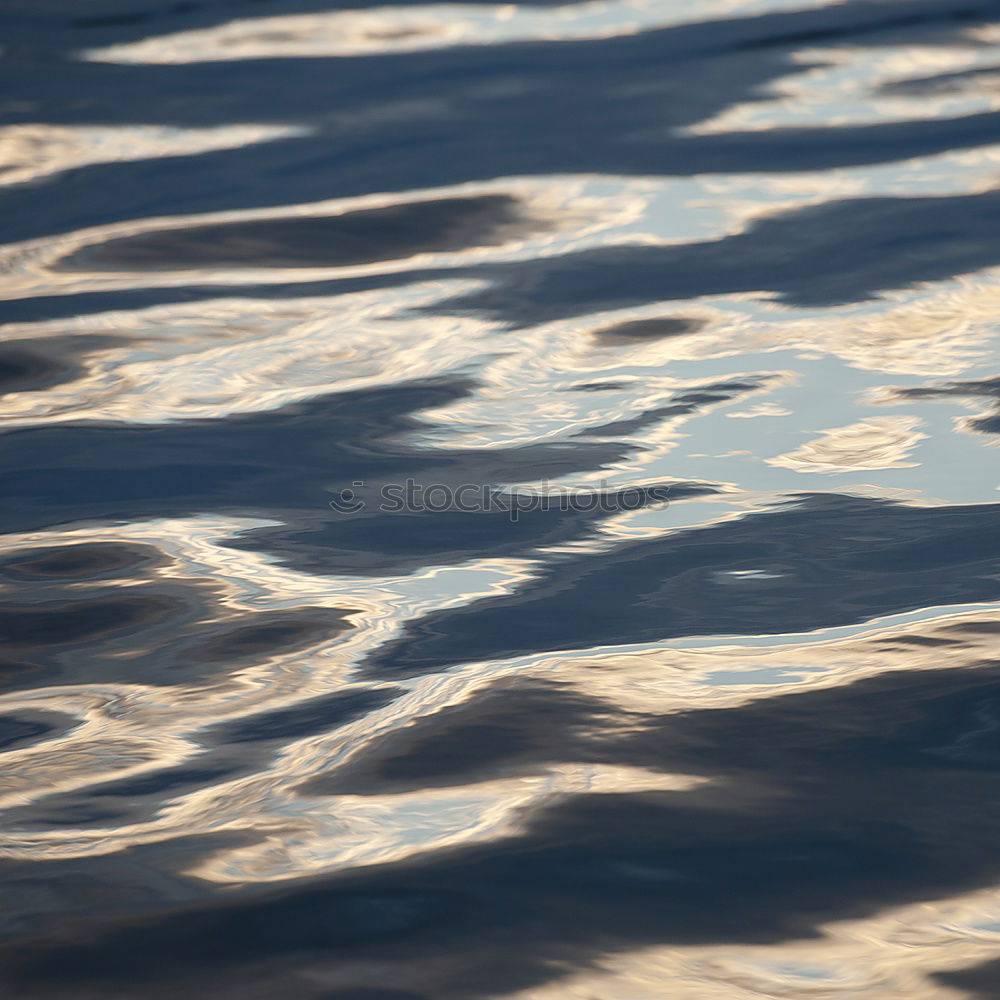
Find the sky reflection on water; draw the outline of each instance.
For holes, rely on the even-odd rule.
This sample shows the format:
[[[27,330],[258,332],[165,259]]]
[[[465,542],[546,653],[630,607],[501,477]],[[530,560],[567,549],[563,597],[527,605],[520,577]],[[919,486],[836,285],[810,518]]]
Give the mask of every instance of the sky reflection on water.
[[[0,14],[0,463],[0,756],[1,979],[10,998],[218,998],[332,1000],[994,997],[1000,990],[1000,868],[992,784],[1000,770],[1000,487],[997,352],[1000,309],[1000,4],[944,0],[713,0],[694,9],[675,0],[339,7],[330,0],[93,0],[11,0]],[[380,510],[379,493],[409,480],[441,490],[564,491],[575,510]],[[366,501],[356,514],[330,504],[347,489]]]

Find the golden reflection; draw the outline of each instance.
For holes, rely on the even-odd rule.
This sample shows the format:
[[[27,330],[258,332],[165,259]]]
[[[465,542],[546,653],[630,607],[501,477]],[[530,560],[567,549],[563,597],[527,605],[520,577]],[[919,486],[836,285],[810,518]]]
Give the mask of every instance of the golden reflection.
[[[802,315],[798,309],[763,301],[753,294],[727,296],[725,302],[698,303],[700,313],[711,315],[711,322],[698,332],[634,347],[636,355],[627,359],[648,370],[677,361],[735,357],[746,353],[794,350],[812,355],[836,357],[859,370],[940,377],[957,376],[990,356],[996,334],[996,317],[1000,302],[1000,269],[989,269],[974,277],[939,283],[912,292],[886,293],[876,306],[865,305],[829,307],[820,315]],[[644,310],[602,314],[604,322],[642,317]],[[592,365],[587,372],[592,377],[609,374],[605,366]]]
[[[890,671],[927,671],[973,664],[992,648],[997,610],[940,615],[919,625],[901,625],[852,638],[772,646],[730,644],[707,648],[668,648],[610,654],[551,655],[469,667],[407,683],[405,692],[385,707],[323,736],[298,741],[284,748],[264,770],[235,782],[224,782],[167,802],[155,820],[106,828],[11,832],[2,849],[7,857],[84,857],[185,834],[220,829],[274,829],[276,838],[297,846],[270,870],[266,859],[275,857],[275,842],[226,851],[207,860],[201,874],[214,879],[268,881],[338,868],[361,860],[396,860],[420,849],[509,835],[519,815],[558,794],[694,789],[702,779],[571,761],[546,767],[544,773],[410,794],[322,797],[302,796],[296,789],[308,777],[345,766],[388,735],[452,706],[475,703],[477,692],[507,677],[522,685],[530,676],[569,686],[629,713],[669,714],[704,708],[729,708],[792,691],[833,689]],[[94,769],[97,761],[117,762],[118,777],[142,771],[144,746],[149,759],[178,760],[199,753],[190,736],[208,720],[231,719],[302,700],[351,680],[350,672],[330,673],[320,657],[266,677],[261,666],[241,675],[228,690],[185,690],[128,688],[108,693],[107,709],[89,693],[93,723],[58,742],[11,753],[10,791],[20,803],[70,787],[82,787],[108,780],[111,769]],[[36,782],[42,766],[60,778],[51,788]],[[411,825],[420,815],[425,833],[411,842]],[[737,794],[757,799],[768,790],[747,786]],[[24,696],[4,695],[3,706],[18,705]],[[738,790],[726,791],[731,805]],[[383,832],[373,841],[373,824]],[[131,695],[128,711],[122,697]]]
[[[216,883],[265,883],[335,872],[361,866],[395,862],[425,852],[498,840],[517,835],[531,809],[565,795],[657,791],[683,791],[704,784],[706,779],[695,776],[665,774],[619,766],[565,764],[553,766],[545,775],[468,783],[453,789],[428,789],[394,795],[342,796],[303,804],[298,811],[289,803],[283,812],[290,823],[264,842],[207,859],[189,874]]]
[[[952,119],[1000,108],[989,49],[998,31],[950,25],[942,44],[809,46],[809,35],[772,36],[777,20],[705,32],[707,52],[720,31],[734,72],[706,85],[705,120],[663,140],[693,150],[661,167],[678,177],[576,173],[501,177],[505,167],[422,174],[420,183],[487,175],[494,179],[244,210],[130,219],[0,246],[1,302],[22,318],[6,324],[1,427],[13,449],[37,430],[17,504],[27,516],[39,481],[38,530],[3,536],[3,613],[42,623],[18,631],[1,699],[1,858],[41,869],[107,857],[115,867],[171,865],[177,842],[226,833],[176,862],[178,895],[150,891],[153,906],[227,904],[260,890],[326,892],[335,876],[440,879],[442,859],[544,857],[581,850],[556,877],[554,898],[594,902],[592,949],[539,955],[566,976],[510,995],[523,1000],[957,997],[932,975],[1000,956],[1000,906],[987,860],[963,865],[942,847],[942,877],[916,864],[885,891],[881,879],[911,836],[991,856],[990,806],[977,802],[985,769],[997,769],[992,674],[1000,616],[989,568],[969,557],[982,589],[935,587],[934,559],[947,561],[932,517],[886,533],[901,564],[881,620],[850,589],[872,577],[884,501],[947,506],[957,547],[981,543],[964,525],[981,483],[919,464],[941,445],[934,416],[858,412],[891,400],[888,379],[983,379],[998,342],[1000,271],[977,243],[941,281],[846,290],[839,306],[795,307],[787,283],[683,299],[683,283],[658,282],[657,251],[704,246],[778,214],[790,218],[774,260],[794,270],[796,209],[831,207],[799,220],[836,219],[842,199],[985,193],[996,185],[1000,146],[944,152],[888,162],[791,173],[755,169],[752,148],[769,130],[807,126],[817,155],[835,127]],[[307,57],[320,72],[426,62],[382,55],[491,44],[504,60],[519,38],[566,42],[622,36],[660,26],[799,8],[799,0],[600,2],[563,5],[422,5],[261,17],[157,36],[159,27],[211,21],[211,10],[171,11],[72,40],[143,38],[83,52],[82,79],[174,79],[170,64]],[[440,469],[521,489],[672,486],[670,501],[533,536],[533,525],[503,523],[465,541],[451,519],[335,521],[326,501],[361,468]],[[0,127],[0,185],[70,185],[63,170],[131,162],[142,184],[178,156],[199,176],[199,155],[312,136],[313,125],[61,125],[38,122]],[[649,280],[596,300],[620,307],[542,323],[548,260],[621,247],[651,255]],[[788,891],[797,924],[657,947],[700,906],[733,906],[758,845],[741,854],[746,823],[773,869],[761,898]],[[822,844],[800,880],[777,831],[861,841],[862,889],[832,888],[813,921],[806,882],[829,877]],[[658,159],[614,160],[622,140],[646,149],[645,82],[622,76],[621,116],[586,167],[661,170]],[[796,569],[846,564],[844,592],[802,618],[768,618]],[[616,616],[609,588],[628,588],[635,575],[653,625],[588,634],[620,644],[473,659],[467,650],[553,650]],[[827,533],[800,530],[817,482],[831,506],[864,496],[864,517],[831,556]],[[451,125],[447,96],[377,99],[379,126]],[[703,863],[682,845],[677,866],[647,860],[691,816],[722,845]],[[273,488],[199,486],[230,448],[245,451],[250,484],[274,473]],[[107,480],[122,476],[121,507],[109,514],[88,448],[59,448],[89,436],[109,442]],[[680,893],[677,925],[657,926],[661,887],[685,883],[684,864],[709,874]],[[616,891],[634,894],[635,938],[600,925]],[[323,131],[367,129],[372,105],[321,109]],[[516,107],[521,83],[498,76],[473,94],[488,109]],[[456,391],[420,397],[392,423],[394,395],[414,380],[436,380]],[[382,963],[433,992],[437,955]],[[761,622],[852,623],[787,634],[726,634],[721,620],[751,631]],[[910,469],[842,490],[798,474],[875,473]],[[462,294],[510,289],[518,308],[478,311]],[[642,565],[615,562],[623,542],[663,537]],[[308,997],[336,990],[345,971],[308,968]],[[590,272],[568,268],[564,301],[585,300]],[[751,142],[737,175],[711,151]],[[906,233],[860,233],[866,248],[905,245]],[[118,556],[73,576],[91,544]],[[330,434],[332,467],[298,441]],[[780,503],[790,515],[772,539],[762,515]],[[524,633],[524,644],[491,644],[490,629]],[[923,590],[907,580],[906,560],[925,561]],[[964,677],[974,702],[948,714]],[[615,840],[636,802],[639,833]],[[899,740],[883,744],[882,723],[899,719]],[[446,649],[437,660],[419,647],[428,635]],[[545,635],[553,613],[567,616],[551,644]],[[745,520],[749,530],[720,536],[711,529]],[[348,412],[331,430],[327,402]],[[75,631],[94,606],[106,617]],[[725,602],[750,610],[724,620]]]
[[[767,459],[768,464],[799,471],[846,472],[869,470],[915,467],[918,463],[911,460],[913,450],[928,436],[917,429],[922,426],[921,418],[909,416],[890,416],[869,418],[850,425],[826,430],[817,438],[788,453]]]
[[[188,156],[219,150],[233,149],[308,134],[308,127],[291,125],[226,125],[202,128],[184,128],[157,125],[101,126],[63,126],[40,123],[0,126],[0,185],[32,182],[62,171],[94,164],[136,161],[173,156]]]
[[[995,50],[971,29],[963,42],[946,41],[927,44],[886,45],[877,47],[803,48],[794,53],[794,59],[803,69],[772,84],[763,97],[734,106],[683,130],[690,135],[714,135],[745,131],[763,131],[775,128],[863,125],[889,121],[945,119],[1000,109],[1000,94],[989,78],[995,67]],[[950,87],[919,86],[923,79],[953,75]]]
[[[729,412],[725,415],[729,418],[740,419],[752,419],[760,417],[784,417],[792,415],[792,411],[775,403],[761,403],[738,412]]]
[[[104,349],[85,365],[87,372],[70,383],[8,397],[2,422],[10,427],[86,419],[125,420],[142,424],[201,418],[222,418],[237,413],[271,410],[335,390],[346,391],[449,372],[467,359],[469,342],[483,335],[482,325],[473,319],[400,318],[399,313],[418,309],[441,295],[439,289],[417,284],[396,292],[377,291],[332,297],[302,297],[289,302],[219,298],[200,306],[163,306],[135,312],[105,314],[75,323],[76,331],[131,331],[134,338]],[[65,329],[61,324],[47,324],[45,329]]]

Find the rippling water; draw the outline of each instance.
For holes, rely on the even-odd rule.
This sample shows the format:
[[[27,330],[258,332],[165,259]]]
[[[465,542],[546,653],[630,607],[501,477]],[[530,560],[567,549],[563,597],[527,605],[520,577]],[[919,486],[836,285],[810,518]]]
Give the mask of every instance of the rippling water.
[[[6,0],[0,13],[0,455],[4,512],[0,553],[0,872],[0,980],[7,998],[309,1000],[748,1000],[765,997],[885,1000],[1000,996],[1000,376],[1000,3],[971,0],[609,0],[335,6],[334,0]]]

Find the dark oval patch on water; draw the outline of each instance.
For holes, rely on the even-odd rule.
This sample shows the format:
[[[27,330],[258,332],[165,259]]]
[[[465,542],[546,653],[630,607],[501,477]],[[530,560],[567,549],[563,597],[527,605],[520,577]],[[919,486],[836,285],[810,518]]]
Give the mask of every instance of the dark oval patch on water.
[[[113,346],[118,338],[89,335],[78,335],[7,341],[0,346],[0,397],[9,393],[37,391],[74,381],[82,376],[85,370],[79,360],[102,348]]]
[[[116,543],[80,543],[31,550],[0,562],[0,574],[20,578],[80,580],[92,580],[99,576],[113,575],[126,571],[150,566],[163,561],[155,549],[151,547]]]
[[[527,219],[516,198],[499,194],[423,201],[352,211],[330,216],[263,219],[150,231],[86,247],[60,261],[61,269],[108,270],[191,270],[207,267],[268,268],[326,267],[356,265],[405,258],[420,253],[453,251],[480,246],[493,246],[541,228],[540,222]]]
[[[697,332],[705,327],[706,321],[698,318],[684,317],[662,317],[622,322],[593,331],[595,338],[602,342],[609,343],[625,341],[640,341],[674,337]]]
[[[65,371],[63,366],[26,351],[6,347],[0,353],[0,394],[9,392],[26,391],[46,386],[58,381]]]
[[[351,612],[347,609],[335,608],[303,608],[287,612],[254,612],[228,623],[199,643],[191,652],[192,658],[200,663],[256,661],[267,656],[291,652],[325,640],[329,640],[349,630],[353,626],[344,617]]]

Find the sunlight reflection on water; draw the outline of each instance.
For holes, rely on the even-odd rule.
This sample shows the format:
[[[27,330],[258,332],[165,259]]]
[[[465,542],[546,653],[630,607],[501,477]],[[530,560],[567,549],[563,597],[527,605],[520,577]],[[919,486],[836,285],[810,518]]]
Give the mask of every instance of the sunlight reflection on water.
[[[0,964],[12,998],[211,997],[388,1000],[993,996],[1000,978],[992,783],[1000,765],[998,502],[1000,227],[996,9],[949,0],[640,2],[408,5],[341,10],[321,0],[158,5],[151,0],[99,0],[83,14],[64,0],[14,0],[6,11],[0,134],[2,463],[0,793],[8,908],[0,923]],[[373,499],[405,482],[524,495],[555,490],[578,499],[569,509],[388,511]],[[350,488],[367,500],[355,515],[329,503]],[[632,492],[635,508],[582,503]]]

